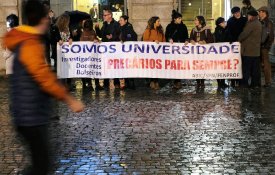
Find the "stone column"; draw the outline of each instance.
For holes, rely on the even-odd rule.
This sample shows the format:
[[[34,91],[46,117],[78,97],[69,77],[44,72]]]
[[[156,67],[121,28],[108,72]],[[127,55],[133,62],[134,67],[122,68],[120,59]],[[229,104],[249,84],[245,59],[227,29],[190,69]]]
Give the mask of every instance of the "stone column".
[[[13,13],[13,14],[17,15],[19,14],[18,9],[18,1],[21,1],[19,0],[1,0],[0,3],[0,12],[1,10],[0,17],[0,41],[2,44],[2,40],[3,36],[6,32],[6,17],[11,14]],[[3,58],[3,49],[4,48],[0,47],[0,70],[6,69],[5,68],[5,60]],[[1,74],[2,72],[2,71],[0,72]]]
[[[51,5],[51,8],[54,12],[56,17],[60,15],[66,11],[72,11],[73,9],[73,0],[52,0],[50,1]]]
[[[177,1],[175,0],[128,0],[127,5],[129,14],[130,23],[132,23],[135,30],[139,36],[139,40],[140,39],[147,25],[147,22],[151,16],[159,16],[163,27],[165,31],[165,29],[168,23],[170,23],[171,19],[171,15],[173,8],[177,9]]]

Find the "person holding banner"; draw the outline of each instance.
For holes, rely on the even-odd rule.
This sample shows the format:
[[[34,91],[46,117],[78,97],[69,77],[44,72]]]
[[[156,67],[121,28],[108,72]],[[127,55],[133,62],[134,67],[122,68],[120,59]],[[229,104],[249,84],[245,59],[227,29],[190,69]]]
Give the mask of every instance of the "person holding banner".
[[[93,42],[97,42],[100,40],[97,37],[96,33],[93,28],[93,20],[89,19],[87,20],[85,20],[83,26],[83,31],[80,38],[80,41],[88,41]],[[89,78],[82,78],[83,89],[84,88],[89,88],[93,89],[91,79]],[[104,88],[100,86],[99,79],[95,79],[95,82],[96,90],[103,90]]]
[[[47,16],[47,12],[42,4],[36,0],[28,0],[24,6],[23,11],[23,15],[27,21],[27,25],[20,26],[13,29],[4,36],[4,45],[14,53],[13,69],[13,73],[10,77],[10,109],[16,131],[30,149],[32,166],[19,173],[19,174],[46,175],[48,174],[51,166],[51,158],[49,146],[49,129],[48,129],[52,106],[50,105],[51,97],[64,102],[70,107],[73,112],[80,112],[84,109],[84,105],[69,94],[66,88],[60,83],[55,75],[45,61],[45,44],[43,41],[43,36],[48,30],[49,24],[49,20]]]
[[[226,27],[226,22],[224,18],[223,17],[219,17],[216,21],[216,26],[214,34],[215,43],[228,42],[229,42],[228,31]],[[218,85],[218,89],[225,88],[229,86],[225,83],[225,79],[217,79]]]
[[[143,34],[143,41],[149,41],[158,43],[161,42],[165,42],[166,39],[165,38],[164,32],[160,22],[160,18],[158,16],[154,16],[149,19],[147,27],[144,33]],[[151,79],[150,82],[150,88],[154,90],[158,90],[160,88],[159,85],[158,79]]]
[[[166,41],[172,43],[185,43],[187,40],[188,42],[188,32],[187,28],[185,24],[183,24],[182,19],[182,15],[176,11],[174,9],[172,12],[172,20],[170,24],[166,27],[165,38],[166,36]],[[175,79],[174,82],[173,88],[178,89],[182,88],[181,87],[181,82],[179,79]]]
[[[248,22],[239,37],[239,41],[241,44],[242,65],[243,75],[243,79],[241,83],[241,86],[245,87],[258,88],[261,86],[261,81],[260,60],[261,43],[262,29],[262,25],[258,19],[258,12],[256,11],[250,11],[246,14],[248,14]],[[249,87],[249,80],[251,76],[251,83]]]
[[[120,35],[119,37],[122,42],[129,41],[137,41],[137,35],[133,28],[132,24],[129,23],[129,17],[125,15],[124,15],[122,16],[121,16],[119,21],[120,27]],[[125,79],[125,85],[126,87],[131,89],[135,89],[135,83],[133,78],[129,78]],[[121,85],[121,89],[124,89],[123,85],[122,87]]]
[[[101,29],[99,29],[99,24],[96,24],[95,26],[97,37],[98,35],[101,39],[102,37],[102,42],[109,42],[120,41],[119,37],[120,33],[120,26],[118,22],[114,20],[113,15],[111,10],[107,9],[108,10],[104,10],[103,15],[104,20],[103,25]],[[106,79],[104,81],[104,86],[107,90],[109,88],[113,89],[114,87],[118,88],[120,85],[119,79],[110,80]]]
[[[193,28],[190,34],[190,42],[193,44],[197,44],[195,43],[202,44],[212,43],[214,42],[214,38],[212,32],[211,34],[211,30],[207,25],[206,27],[206,22],[204,17],[202,16],[197,16],[194,21],[195,25],[195,28]],[[204,81],[206,80],[202,79],[197,79],[197,88],[204,88],[205,86]]]
[[[231,12],[233,16],[228,19],[227,24],[227,29],[229,33],[229,41],[230,43],[237,42],[239,36],[243,30],[247,22],[247,18],[242,16],[241,15],[240,8],[238,7],[233,7],[231,10]],[[233,88],[239,85],[240,81],[235,79],[232,79],[231,82],[231,87],[233,87]]]
[[[51,30],[52,56],[54,60],[54,66],[56,71],[57,69],[57,46],[57,42],[59,45],[63,45],[64,42],[68,42],[71,44],[73,40],[72,41],[73,36],[72,33],[69,28],[70,18],[70,16],[69,15],[64,13],[60,16],[59,16],[55,25]],[[72,80],[69,78],[68,78],[64,80],[66,82],[64,82],[71,90],[75,88],[74,84],[73,86],[72,84]]]

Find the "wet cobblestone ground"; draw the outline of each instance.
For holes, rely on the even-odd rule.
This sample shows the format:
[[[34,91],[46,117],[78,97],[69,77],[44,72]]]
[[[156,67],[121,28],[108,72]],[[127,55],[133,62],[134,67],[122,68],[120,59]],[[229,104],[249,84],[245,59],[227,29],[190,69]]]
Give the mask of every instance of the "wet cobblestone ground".
[[[111,175],[130,174],[136,175],[145,174],[177,174],[188,175],[211,174],[268,175],[275,174],[275,88],[257,90],[227,89],[223,91],[217,91],[216,87],[208,84],[204,91],[196,91],[194,86],[184,87],[176,92],[167,86],[156,92],[141,87],[136,90],[132,90],[109,92],[103,91],[98,93],[94,92],[83,92],[81,88],[74,91],[74,95],[83,100],[87,106],[84,112],[77,114],[72,113],[62,104],[57,104],[58,108],[57,112],[61,120],[52,120],[50,125],[51,139],[56,155],[52,174],[100,175],[107,174]],[[0,174],[14,174],[29,163],[29,157],[23,144],[18,140],[11,124],[8,112],[8,89],[6,84],[1,80],[0,86]]]

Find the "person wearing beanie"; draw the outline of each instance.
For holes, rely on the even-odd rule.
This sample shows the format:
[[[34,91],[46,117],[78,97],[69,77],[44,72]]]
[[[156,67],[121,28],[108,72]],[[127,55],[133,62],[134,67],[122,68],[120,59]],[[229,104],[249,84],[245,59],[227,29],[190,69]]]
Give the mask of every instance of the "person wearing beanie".
[[[240,35],[239,37],[239,41],[241,44],[242,67],[243,74],[243,78],[241,82],[241,87],[246,87],[259,88],[261,84],[260,60],[261,39],[262,37],[262,26],[259,20],[258,19],[258,15],[257,11],[253,10],[252,10],[247,13],[248,17],[248,21],[243,31]],[[251,84],[249,84],[249,80],[251,77]]]
[[[274,40],[274,30],[273,23],[269,18],[269,11],[268,7],[264,6],[258,9],[259,15],[259,19],[262,25],[263,32],[262,36],[261,53],[261,58],[264,74],[265,79],[265,83],[264,87],[270,87],[271,85],[272,76],[271,69],[271,64],[269,60],[269,51],[271,47]]]
[[[171,43],[175,42],[176,43],[185,43],[187,40],[188,42],[188,32],[187,28],[185,24],[183,24],[182,19],[182,15],[176,11],[174,9],[172,12],[172,19],[171,23],[167,25],[165,35],[166,41]],[[173,88],[178,89],[182,88],[181,87],[181,81],[178,79],[177,78],[174,82]]]
[[[228,33],[228,31],[226,27],[226,22],[224,18],[220,17],[218,19],[217,17],[216,23],[215,21],[216,25],[216,26],[214,34],[215,43],[228,42],[229,42]],[[225,88],[229,86],[225,83],[225,79],[217,79],[218,85],[218,89]]]
[[[231,9],[232,15],[232,16],[227,22],[227,28],[229,36],[229,38],[228,38],[230,43],[239,41],[238,40],[238,38],[240,34],[243,30],[247,22],[247,18],[246,17],[242,17],[240,12],[240,8],[238,7],[234,7]],[[231,79],[231,86],[234,87],[238,85],[239,84],[239,80],[237,80],[233,79],[232,81]]]
[[[243,6],[241,10],[241,14],[243,17],[247,17],[249,11],[256,11],[256,9],[251,5],[251,1],[249,0],[244,0],[242,1],[243,5]]]

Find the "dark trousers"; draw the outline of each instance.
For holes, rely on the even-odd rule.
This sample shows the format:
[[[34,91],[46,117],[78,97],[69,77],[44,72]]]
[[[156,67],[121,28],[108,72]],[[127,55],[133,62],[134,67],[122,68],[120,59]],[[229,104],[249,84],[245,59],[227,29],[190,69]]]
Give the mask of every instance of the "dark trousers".
[[[261,80],[260,63],[260,57],[254,57],[242,56],[242,63],[243,77],[241,85],[245,87],[249,87],[249,82],[249,78],[251,78],[251,84],[250,86],[253,87],[261,86]]]
[[[205,80],[203,79],[196,79],[197,83],[197,85],[204,85]]]
[[[126,80],[125,78],[125,83],[127,88],[134,89],[135,87],[135,82],[134,78],[127,78]]]
[[[217,79],[218,85],[220,87],[225,86],[226,85],[225,80],[226,79]]]
[[[24,142],[26,142],[26,143],[30,150],[31,155],[32,167],[28,172],[27,175],[45,175],[49,172],[50,162],[49,154],[48,135],[48,126],[46,125],[40,125],[42,126],[27,127],[19,126],[17,127],[17,131],[21,137],[22,137]]]
[[[92,85],[92,81],[91,83],[92,79],[90,78],[83,78],[81,79],[82,81],[83,87],[86,87],[86,85],[91,86]]]

